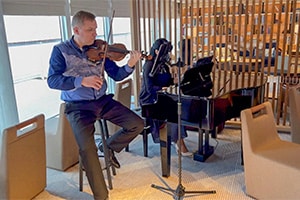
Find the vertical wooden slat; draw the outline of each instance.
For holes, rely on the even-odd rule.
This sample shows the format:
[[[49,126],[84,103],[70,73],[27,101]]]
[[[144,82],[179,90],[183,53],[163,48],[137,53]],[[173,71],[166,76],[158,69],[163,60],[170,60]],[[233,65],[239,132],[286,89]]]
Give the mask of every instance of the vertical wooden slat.
[[[191,58],[187,58],[190,59],[190,63],[193,63],[193,56],[195,55],[196,60],[200,59],[199,58],[199,46],[201,49],[202,47],[202,46],[200,47],[199,42],[199,28],[201,23],[200,19],[201,20],[202,13],[201,13],[202,11],[199,6],[200,4],[200,0],[196,0],[197,11],[196,14],[196,28],[195,26],[196,32],[195,39],[194,43],[193,40],[191,44],[191,49],[194,50],[194,45],[196,45],[195,52],[192,53],[191,56],[192,54]],[[201,53],[203,56],[202,52]]]
[[[198,38],[197,42],[199,43],[200,40],[200,44],[200,45],[202,53],[202,57],[203,56],[206,50],[205,49],[205,34],[206,32],[204,24],[207,23],[209,24],[207,25],[210,26],[211,22],[210,23],[210,19],[206,22],[206,16],[205,18],[206,12],[205,14],[206,5],[206,1],[204,0],[202,0],[202,10],[201,8],[202,12],[201,14],[202,18],[202,25],[200,29],[200,33],[201,33],[199,36],[199,32],[198,34]],[[212,16],[209,14],[211,14],[209,11],[208,16]],[[200,2],[199,3],[200,5]],[[200,39],[199,38],[200,36]]]
[[[148,33],[151,34],[151,22],[152,22],[154,21],[150,19],[153,17],[153,16],[151,12],[151,5],[149,0],[148,0],[146,5],[147,5],[148,9],[147,11],[148,15]],[[147,37],[148,38],[144,40],[146,46],[144,46],[148,48],[148,52],[150,53],[150,49],[152,44],[152,41],[150,35]],[[153,8],[152,8],[153,10],[155,9]],[[153,25],[152,26],[153,28]],[[145,34],[146,36],[146,33]]]
[[[184,22],[182,18],[181,17],[180,24],[180,34],[181,38],[180,36],[179,49],[179,54],[178,58],[179,56],[182,60],[183,59],[182,56],[183,55],[182,48],[182,42],[183,38],[186,38],[187,36],[187,32],[188,24],[187,26],[188,12],[188,6],[186,4],[187,3],[186,0],[184,1],[185,0],[180,0],[180,11],[179,11],[181,16],[184,16],[185,21]],[[185,7],[184,9],[183,4],[185,4]]]
[[[249,4],[249,1],[246,1],[246,6],[244,16],[245,14],[245,19],[244,23],[246,27],[245,27],[243,51],[243,60],[245,64],[246,62],[246,57],[247,53],[248,50],[250,54],[249,45],[248,34],[250,33],[251,36],[251,25],[252,21],[250,19],[251,16],[252,18],[253,13],[251,13],[252,15],[249,16],[250,11],[252,8],[251,4]],[[250,86],[252,81],[254,84],[256,84],[256,79],[254,80],[251,79],[252,74],[253,70],[253,65],[251,57],[253,57],[251,56],[249,56],[251,55],[247,56],[251,58],[247,58],[251,61],[248,64],[247,77],[247,81],[248,79],[247,85]],[[255,64],[254,69],[254,73],[257,74],[258,70]],[[252,40],[250,40],[250,43],[252,43]]]
[[[280,64],[280,77],[281,77],[279,85],[278,84],[279,89],[277,105],[277,115],[276,120],[277,118],[277,124],[279,124],[284,113],[283,112],[284,107],[281,105],[283,105],[285,100],[284,96],[284,92],[283,88],[285,87],[284,78],[285,80],[284,69],[284,65],[286,57],[284,55],[287,53],[289,53],[289,49],[286,47],[290,46],[289,43],[288,37],[289,33],[288,32],[290,20],[289,17],[290,19],[289,11],[291,7],[290,2],[291,1],[287,0],[285,2],[285,13],[284,30],[283,28],[284,33],[283,36],[284,34],[283,50],[282,61]]]
[[[168,39],[166,34],[166,30],[167,26],[166,25],[167,23],[166,18],[167,20],[166,13],[167,15],[166,6],[166,0],[162,1],[160,1],[161,4],[160,5],[161,7],[159,8],[163,7],[163,9],[160,9],[160,12],[163,12],[160,21],[162,21],[162,24],[163,28],[161,37],[166,38],[164,39]]]
[[[298,19],[297,24],[298,28],[297,33],[298,31],[297,36],[297,41],[295,41],[296,43],[296,49],[294,61],[294,76],[296,80],[297,81],[293,81],[295,82],[299,84],[299,82],[300,84],[298,75],[297,71],[298,73],[299,63],[298,65],[299,58],[300,40],[299,42],[300,38],[300,12],[297,12]]]
[[[250,45],[248,50],[250,55],[249,54],[249,58],[250,60],[254,59],[256,60],[255,65],[254,67],[255,69],[254,73],[256,74],[259,72],[257,71],[263,70],[259,68],[259,64],[260,64],[257,59],[255,59],[254,55],[253,55],[255,43],[254,45],[254,38],[255,22],[255,9],[256,1],[254,0],[252,0],[251,8],[250,15],[251,13],[251,18],[249,20],[250,25],[249,26],[250,36],[249,41],[250,39]],[[255,81],[257,80],[256,78]]]
[[[269,20],[271,21],[270,30],[269,43],[271,46],[269,47],[268,60],[268,71],[267,75],[270,75],[271,65],[270,66],[271,62],[272,54],[273,34],[273,30],[275,26],[275,21],[274,17],[275,13],[275,0],[273,0],[272,3],[271,10],[272,8],[271,12],[271,16],[267,16],[272,18]],[[267,35],[268,33],[269,23],[267,23],[268,25],[267,30],[265,30]]]
[[[157,25],[156,18],[157,20],[156,15],[156,9],[157,11],[156,7],[157,9],[156,5],[157,7],[156,2],[156,0],[153,0],[152,3],[152,7],[153,11],[152,9],[153,15],[153,32],[154,30],[153,37],[153,42],[156,38],[157,39],[158,36],[157,35],[159,31],[157,31]]]
[[[175,41],[175,44],[178,44],[178,40],[177,39],[179,38],[175,37],[178,35],[181,36],[181,31],[180,33],[181,28],[180,29],[178,33],[177,23],[178,24],[176,19],[177,19],[178,16],[177,15],[178,11],[179,13],[180,7],[179,9],[176,3],[174,6],[175,7],[174,10],[174,30],[173,41]],[[176,60],[178,59],[177,55],[178,49],[178,45],[175,45],[174,48],[175,56]],[[179,22],[179,27],[182,27],[180,24],[182,23],[182,19],[180,19]],[[172,0],[170,0],[170,6],[171,8],[171,4]],[[172,31],[172,30],[173,29],[169,30]],[[179,40],[181,38],[180,36]],[[181,11],[180,12],[181,14]]]
[[[161,17],[161,13],[160,11],[162,10],[158,9],[160,10],[156,10],[157,16],[157,23],[158,27],[157,25],[158,31],[158,37],[161,38],[162,36],[162,32]],[[159,0],[157,1],[157,5],[160,9],[161,7],[161,1]]]
[[[233,69],[233,64],[234,64],[233,60],[238,58],[234,56],[234,51],[235,41],[235,37],[236,19],[235,11],[236,9],[236,0],[233,0],[232,4],[230,5],[231,9],[230,8],[231,21],[230,19],[231,27],[231,37],[230,44],[232,48],[229,64],[230,77],[229,88],[231,88],[233,84],[236,84],[232,81],[235,73]]]
[[[144,44],[145,49],[147,45],[146,40],[147,42],[147,30],[146,21],[147,17],[146,15],[145,4],[146,4],[145,0],[142,0],[144,1],[140,3],[140,7],[142,7],[141,10],[143,14],[142,25],[142,26],[144,30],[143,38]]]
[[[283,37],[283,45],[282,50],[283,48],[283,54],[285,55],[287,53],[288,39],[288,30],[289,14],[290,5],[289,2],[291,0],[286,0],[285,3],[285,15],[283,31],[284,32]],[[284,66],[285,58],[283,55],[282,60],[282,62],[280,64],[280,75],[282,78],[284,71]]]
[[[223,14],[224,21],[223,19],[222,22],[223,20],[222,25],[222,29],[223,29],[224,25],[225,22],[225,29],[226,30],[222,30],[222,32],[225,38],[224,44],[225,43],[228,49],[229,39],[229,34],[228,30],[229,26],[229,4],[230,4],[228,0],[226,3],[227,4],[223,6],[226,7],[222,10],[225,10],[225,15]],[[227,49],[225,52],[225,57],[231,57],[228,53]],[[228,66],[228,62],[226,62],[227,64],[226,69]]]
[[[291,26],[290,29],[290,40],[289,44],[290,48],[288,50],[288,54],[291,55],[292,55],[293,45],[295,38],[295,26]],[[296,23],[296,9],[292,9],[292,21],[289,23],[295,25]],[[287,74],[288,78],[290,75],[290,69],[291,63],[291,59],[289,59],[288,66],[289,66]],[[292,0],[294,1],[291,1],[291,8],[296,8],[296,0]]]
[[[184,29],[185,33],[185,37],[187,38],[189,34],[188,29],[189,31],[189,20],[188,20],[190,15],[189,11],[190,7],[188,3],[188,0],[185,0],[186,10],[186,12],[184,13],[186,17],[185,20],[186,18],[185,27],[185,31]],[[179,55],[182,55],[182,47],[181,50],[181,54]]]
[[[131,7],[132,10],[137,10],[137,12],[134,12],[134,13],[131,19],[132,24],[136,24],[136,27],[131,26],[131,34],[136,38],[138,42],[134,41],[132,41],[132,47],[135,49],[139,49],[140,46],[139,45],[142,39],[139,31],[137,31],[141,29],[140,24],[141,12],[140,14],[139,0],[132,2]],[[141,87],[140,76],[141,68],[141,63],[140,61],[136,71],[134,72],[133,77],[136,81],[136,85],[135,83],[133,89],[134,99],[134,103],[135,107],[137,107],[139,106],[138,99],[138,95]]]
[[[245,72],[249,72],[246,74],[249,76],[252,70],[252,62],[248,63],[248,71],[246,68],[246,54],[247,48],[249,41],[248,42],[247,37],[249,29],[249,15],[248,15],[250,7],[249,6],[249,1],[246,1],[244,5],[245,5],[245,9],[243,15],[244,20],[243,23],[245,27],[244,30],[243,44],[243,48],[238,50],[243,52],[243,71],[245,68]],[[248,86],[250,83],[251,82],[247,82]],[[250,80],[249,78],[247,79]]]
[[[278,63],[279,48],[280,49],[282,47],[280,41],[281,41],[280,34],[277,33],[276,36],[276,41],[278,41],[278,44],[276,45],[275,56],[276,54],[275,59],[274,75],[275,74],[277,74],[278,68],[277,69]],[[281,31],[282,19],[281,21],[282,17],[282,10],[283,0],[280,0],[278,7],[279,11],[277,14],[278,14],[277,27],[277,32],[280,32]]]
[[[228,56],[228,46],[223,40],[224,35],[223,34],[224,15],[224,6],[223,1],[221,1],[219,7],[220,8],[216,7],[216,11],[215,15],[216,15],[218,20],[216,22],[215,20],[216,27],[218,31],[217,31],[215,30],[216,37],[220,38],[219,39],[220,49],[224,48],[225,50],[225,52],[224,57],[227,58]],[[224,80],[223,78],[222,83],[220,79],[220,87],[226,85],[227,78],[227,74],[225,72]],[[227,62],[225,62],[225,66],[223,67],[227,67]],[[223,89],[226,90],[226,87]],[[223,43],[225,46],[223,47]],[[218,32],[218,35],[217,33]]]
[[[193,42],[194,34],[194,27],[193,23],[194,15],[193,0],[189,0],[188,5],[189,3],[189,10],[188,10],[190,18],[189,19],[189,26],[187,27],[190,27],[189,32],[186,38],[185,45],[184,50],[185,48],[184,56],[185,54],[185,56],[184,60],[187,61],[191,58],[188,58],[188,39],[190,39],[192,44],[193,44],[194,40]],[[193,53],[192,51],[191,54]]]
[[[228,49],[228,47],[225,43],[224,45],[223,36],[223,27],[222,29],[223,21],[223,1],[220,1],[220,5],[215,7],[216,8],[216,12],[215,14],[217,17],[217,21],[215,21],[216,27],[215,33],[218,32],[218,34],[216,34],[216,37],[218,37],[219,44],[221,44],[221,46],[226,45],[224,46],[225,52],[225,56]],[[225,58],[227,58],[226,55]]]
[[[213,35],[212,41],[212,45],[214,50],[214,53],[217,57],[217,60],[221,61],[220,45],[217,41],[216,26],[216,20],[217,18],[215,13],[217,12],[216,9],[216,5],[217,1],[215,0],[211,2],[209,0],[209,5],[208,9],[209,14],[207,17],[205,13],[205,17],[208,18],[208,29],[211,30],[212,30],[211,35]],[[217,87],[217,90],[215,91],[219,91],[220,85],[220,80],[216,81],[215,81],[217,77],[220,77],[220,72],[221,71],[218,70],[214,71],[214,83],[217,83],[213,86],[216,87]],[[219,62],[218,65],[218,69],[222,68],[221,67],[221,62]],[[205,31],[205,27],[203,27],[203,34]],[[219,54],[217,55],[217,49],[218,47]],[[202,44],[204,45],[204,43]],[[203,47],[204,50],[204,46]]]
[[[241,30],[242,24],[241,17],[242,19],[241,12],[241,8],[242,0],[239,0],[238,2],[238,6],[237,13],[239,13],[234,15],[236,15],[238,19],[237,22],[238,26],[237,33],[237,50],[241,49],[241,37],[242,39]],[[237,58],[236,65],[237,65],[235,71],[237,72],[235,73],[239,73],[239,63],[240,57],[239,50],[237,54]],[[236,83],[235,83],[237,87],[242,87],[238,84],[240,83],[236,78]],[[241,84],[243,84],[244,80],[244,74],[242,74],[242,79]]]
[[[178,46],[179,50],[179,56],[178,54],[177,59],[182,56],[182,37],[184,33],[183,28],[184,24],[183,26],[183,18],[181,17],[180,16],[185,16],[186,18],[187,13],[183,13],[183,0],[180,0],[179,11],[180,15],[179,14],[180,19],[180,22],[179,27],[180,25],[179,29],[180,28],[179,32],[180,36],[179,43],[179,48]]]
[[[195,24],[196,26],[194,27],[195,31],[195,41],[192,41],[191,44],[192,53],[190,54],[192,55],[191,58],[187,58],[190,60],[190,63],[193,63],[194,58],[193,58],[195,55],[196,61],[199,57],[199,29],[200,21],[201,11],[199,9],[199,0],[196,0],[196,9],[195,16],[196,20]],[[194,47],[195,44],[195,49]]]
[[[279,84],[280,90],[281,92],[279,93],[280,97],[281,98],[279,102],[280,102],[279,106],[277,110],[278,110],[277,114],[278,124],[279,122],[281,117],[282,121],[283,126],[284,125],[286,124],[286,120],[287,102],[287,94],[288,84],[285,84],[284,81],[285,78],[283,78],[287,76],[283,75],[282,77],[283,82]],[[283,67],[282,71],[284,71],[284,61],[281,66]],[[289,75],[289,68],[288,70],[288,77]],[[288,65],[289,67],[290,65],[290,61]],[[282,98],[282,96],[283,95],[284,98]],[[288,18],[287,15],[286,18]],[[285,59],[286,58],[282,59],[285,60]]]
[[[165,9],[168,10],[168,16],[166,20],[167,21],[169,21],[168,27],[166,31],[166,33],[168,29],[169,30],[173,30],[172,25],[172,14],[171,10],[172,12],[171,4],[171,0],[169,0],[167,3],[168,7]],[[171,32],[169,31],[169,39],[171,42],[174,41],[176,40],[173,40]]]
[[[208,8],[205,7],[204,3],[206,2],[204,1],[202,2],[203,12],[202,16],[203,18],[202,20],[203,24],[201,29],[204,30],[204,26],[206,18],[206,14],[208,16],[212,16],[211,7],[212,9],[212,1],[208,0]],[[214,57],[215,60],[219,60],[219,57],[216,57],[216,41],[214,36],[212,40],[211,39],[209,36],[208,44],[208,52],[212,49]],[[219,68],[220,68],[220,62],[216,63],[213,69],[212,78],[214,81],[216,78],[216,67]],[[212,17],[208,17],[208,36],[212,35],[211,28],[211,23]],[[202,49],[203,52],[204,50],[204,46],[201,45]],[[217,90],[213,90],[213,96],[215,91]],[[207,9],[207,11],[205,10]],[[214,87],[216,87],[215,85]]]
[[[279,18],[279,23],[280,23],[279,27],[280,27],[284,26],[283,35],[283,39],[282,36],[280,41],[282,40],[284,41],[280,44],[282,49],[282,56],[281,63],[278,63],[278,60],[277,62],[278,70],[277,68],[274,72],[274,76],[278,75],[279,73],[281,78],[278,80],[280,81],[277,86],[278,87],[278,91],[277,98],[273,98],[272,105],[276,103],[277,112],[276,113],[276,123],[279,124],[282,110],[281,111],[282,95],[282,76],[284,68],[283,67],[284,62],[285,58],[286,50],[286,40],[287,32],[285,28],[287,27],[287,12],[285,11],[284,17],[285,15],[285,19],[283,22],[281,18]],[[285,2],[280,2],[281,4],[281,12],[284,4],[285,6],[287,5],[283,3]]]
[[[265,65],[264,61],[265,57],[264,53],[265,51],[265,34],[262,33],[262,26],[265,21],[266,21],[265,19],[263,23],[262,20],[262,19],[264,15],[263,12],[265,8],[265,3],[261,1],[257,1],[259,2],[258,6],[258,10],[255,12],[258,12],[258,15],[257,22],[258,20],[257,27],[255,30],[257,32],[256,36],[257,34],[256,49],[256,58],[257,60],[260,59],[261,62],[261,68],[264,69]],[[261,79],[261,83],[259,84],[263,84],[263,79]],[[261,58],[260,58],[259,57],[261,53]],[[269,87],[268,85],[268,89],[269,91]],[[266,93],[269,94],[269,93],[270,92]],[[263,73],[262,76],[264,75]],[[262,36],[262,40],[261,38]]]
[[[260,50],[261,64],[261,68],[266,69],[266,67],[268,71],[268,66],[269,65],[265,66],[265,57],[266,59],[265,52],[267,40],[266,28],[268,23],[267,17],[268,13],[268,7],[269,3],[268,0],[264,0],[266,1],[261,2],[260,7],[260,11],[262,11],[258,13],[260,14],[259,21],[260,21],[259,30],[258,30],[261,35],[260,39],[262,36],[262,41],[260,41],[261,45],[260,43],[258,47],[256,47],[257,50],[262,49]],[[270,85],[272,85],[270,82],[268,85],[268,90],[270,90]],[[259,54],[259,52],[256,53]],[[268,94],[269,96],[269,91]],[[263,48],[260,48],[261,47]],[[274,107],[273,108],[274,110]]]
[[[261,31],[262,37],[262,46],[261,57],[262,61],[266,60],[265,59],[266,40],[265,28],[267,24],[266,13],[266,7],[268,4],[268,0],[265,0],[265,2],[262,2],[261,7],[261,11],[265,11],[263,12],[259,12],[261,13],[261,17],[260,18],[261,24],[259,28],[260,33]],[[267,67],[264,62],[262,64],[263,67]]]
[[[290,38],[289,45],[288,54],[290,58],[288,61],[288,67],[287,74],[283,77],[291,77],[290,72],[291,74],[291,56],[292,54],[294,41],[295,37],[294,33],[295,29],[295,26],[290,26]],[[283,114],[282,119],[283,117],[283,125],[285,125],[287,116],[287,112],[288,96],[288,89],[290,84],[289,82],[286,84],[284,84],[285,91],[283,91],[284,93],[283,110]],[[292,8],[296,8],[296,0],[292,1],[291,0],[291,4],[292,18],[290,24],[296,25],[296,9],[292,9]]]
[[[240,20],[241,24],[240,29],[241,29],[240,46],[237,50],[237,54],[240,55],[241,53],[239,52],[243,52],[243,53],[240,58],[239,56],[237,71],[240,71],[240,64],[242,68],[242,83],[241,87],[247,87],[246,82],[244,81],[248,80],[246,78],[247,75],[246,70],[246,58],[245,54],[246,44],[246,40],[247,28],[246,19],[247,15],[245,15],[245,10],[246,12],[247,7],[243,1],[240,1],[240,15],[241,19]],[[248,64],[249,66],[249,63]]]

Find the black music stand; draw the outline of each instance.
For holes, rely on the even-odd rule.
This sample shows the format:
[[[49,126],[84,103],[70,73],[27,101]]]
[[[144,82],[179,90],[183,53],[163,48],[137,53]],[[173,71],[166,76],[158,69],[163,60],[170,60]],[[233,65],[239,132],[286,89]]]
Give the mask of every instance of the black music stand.
[[[176,200],[182,200],[184,196],[186,193],[191,194],[215,194],[216,192],[215,190],[199,191],[185,191],[185,187],[182,184],[182,160],[181,149],[181,145],[179,145],[178,152],[179,150],[178,157],[178,161],[179,165],[178,172],[178,185],[176,189],[173,189],[155,185],[156,184],[151,184],[151,187],[164,191],[169,191],[173,193],[173,198]],[[181,93],[180,89],[181,79],[181,70],[180,68],[184,66],[183,62],[181,62],[180,58],[179,58],[177,63],[171,66],[177,66],[178,68],[178,78],[179,76],[177,91],[178,89],[178,101],[177,106],[178,104],[178,111],[177,109],[178,115],[178,139],[181,138]]]

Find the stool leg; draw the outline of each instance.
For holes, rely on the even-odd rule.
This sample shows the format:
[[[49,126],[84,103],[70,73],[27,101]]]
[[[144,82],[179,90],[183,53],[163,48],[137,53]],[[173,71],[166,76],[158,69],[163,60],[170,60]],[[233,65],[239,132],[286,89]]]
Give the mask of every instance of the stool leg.
[[[143,141],[144,153],[144,157],[148,157],[148,128],[146,127],[144,127],[143,134]]]
[[[79,191],[83,191],[83,173],[82,162],[81,157],[79,154]]]
[[[107,121],[105,120],[103,120],[104,128],[106,139],[109,138],[109,135]],[[113,175],[116,175],[116,171],[115,167],[111,165],[111,167],[110,165]],[[108,152],[114,154],[114,152],[112,151],[110,152]],[[106,146],[107,148],[107,143]]]
[[[109,189],[113,189],[112,183],[112,179],[110,171],[111,164],[110,166],[110,161],[109,157],[110,153],[107,146],[106,139],[106,135],[104,131],[105,127],[104,129],[105,124],[102,124],[102,120],[98,120],[99,122],[101,135],[103,148],[104,158],[106,167],[107,177],[108,181]]]
[[[150,128],[152,128],[148,125],[147,120],[148,119],[144,119],[144,124],[143,137],[143,141],[144,153],[144,157],[148,157],[148,135],[150,132]]]

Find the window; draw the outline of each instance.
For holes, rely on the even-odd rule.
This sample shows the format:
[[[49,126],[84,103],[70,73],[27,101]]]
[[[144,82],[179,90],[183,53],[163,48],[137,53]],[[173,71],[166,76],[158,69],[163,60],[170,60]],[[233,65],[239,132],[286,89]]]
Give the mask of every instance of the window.
[[[53,45],[58,43],[61,39],[59,25],[59,17],[33,16],[4,16],[6,31],[7,38],[8,42],[11,66],[12,66],[13,78],[15,83],[29,79],[36,78],[45,78],[47,73],[48,63],[47,59],[51,51]]]
[[[10,59],[18,109],[19,119],[23,121],[35,115],[43,113],[47,117],[53,116],[58,112],[59,104],[59,91],[50,90],[47,86],[46,80],[49,63],[49,57],[53,46],[61,41],[59,17],[57,16],[4,16],[4,20]]]

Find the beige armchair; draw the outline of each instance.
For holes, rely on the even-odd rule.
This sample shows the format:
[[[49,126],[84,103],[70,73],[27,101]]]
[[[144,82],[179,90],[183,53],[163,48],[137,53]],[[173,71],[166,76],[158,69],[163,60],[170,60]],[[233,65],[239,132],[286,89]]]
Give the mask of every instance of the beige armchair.
[[[59,115],[52,118],[46,120],[45,128],[46,134],[46,147],[47,163],[47,167],[59,170],[64,171],[78,162],[78,146],[75,139],[73,132],[64,112],[65,108],[65,103],[61,103],[60,108]]]
[[[131,104],[131,100],[132,84],[132,79],[126,79],[126,80],[119,82],[116,83],[115,90],[114,99],[118,101],[127,107],[130,108]],[[109,128],[109,133],[113,134],[114,133],[120,129],[120,127],[111,123],[108,121],[107,120],[108,130]],[[99,132],[98,130],[97,133]],[[97,128],[96,129],[97,131]]]
[[[297,86],[293,86],[289,88],[289,103],[290,113],[291,131],[291,141],[296,143],[300,144],[300,87],[299,85]]]
[[[270,102],[266,102],[251,108],[241,111],[242,133],[242,142],[244,157],[244,167],[246,190],[247,194],[257,199],[299,199],[300,195],[299,184],[300,186],[300,161],[299,157],[300,153],[300,145],[292,142],[281,140],[277,132],[273,111]]]
[[[0,166],[0,199],[31,199],[43,191],[46,186],[46,163],[45,142],[44,119],[44,115],[39,115],[30,119],[8,128],[3,131],[1,149]]]

